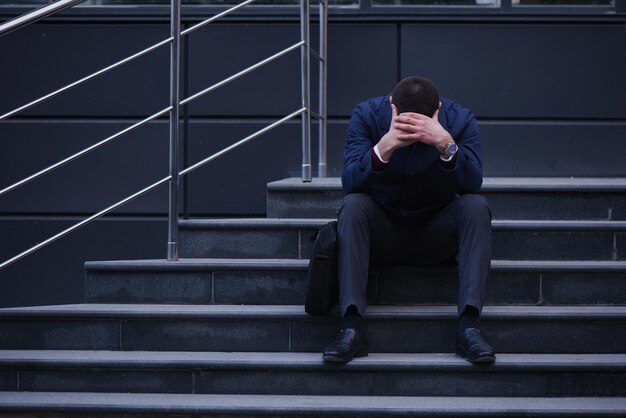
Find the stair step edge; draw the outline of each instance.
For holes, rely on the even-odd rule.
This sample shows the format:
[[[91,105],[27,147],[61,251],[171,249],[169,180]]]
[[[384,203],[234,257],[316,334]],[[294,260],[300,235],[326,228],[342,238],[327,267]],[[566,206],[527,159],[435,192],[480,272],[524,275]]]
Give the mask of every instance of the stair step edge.
[[[150,351],[102,351],[80,350],[0,350],[0,367],[86,368],[156,368],[163,369],[188,368],[202,368],[236,370],[279,369],[296,370],[380,370],[389,371],[430,370],[479,372],[492,371],[498,372],[511,371],[563,371],[572,372],[599,371],[622,372],[626,371],[626,354],[518,354],[498,353],[497,362],[488,367],[477,367],[452,354],[444,353],[409,354],[405,353],[370,353],[368,357],[343,365],[330,364],[322,361],[320,353],[280,352],[188,352]]]
[[[88,261],[84,265],[87,270],[129,271],[201,271],[209,269],[272,270],[295,270],[299,271],[308,269],[309,259],[263,259],[259,258],[251,259],[242,258],[234,259],[192,258],[175,261],[169,261],[164,259],[132,260]],[[540,261],[530,260],[492,260],[492,268],[496,271],[539,271],[572,272],[615,272],[626,271],[626,261],[592,260],[585,261],[555,260]],[[407,268],[415,270],[450,269],[450,266],[434,265],[436,266],[398,266],[390,269],[400,269]]]
[[[248,231],[261,230],[302,229],[314,229],[318,228],[335,219],[281,218],[222,218],[218,219],[205,219],[183,220],[179,222],[182,231],[191,231],[204,230],[209,228],[217,230],[235,230],[244,228]],[[585,231],[626,231],[626,221],[614,220],[492,220],[493,231],[506,230],[556,231],[566,230]]]
[[[322,320],[323,318],[310,316],[304,312],[304,307],[300,305],[198,305],[134,304],[74,304],[66,305],[8,308],[0,309],[0,318],[35,318],[39,317],[72,318],[109,318],[113,319],[128,318],[173,319],[245,319],[304,320]],[[626,320],[626,306],[495,306],[491,305],[483,309],[482,317],[486,320],[561,320],[570,321],[583,320]],[[394,319],[423,320],[427,319],[446,320],[457,318],[457,307],[453,305],[382,306],[368,307],[367,318],[374,320]]]
[[[617,177],[605,178],[580,177],[484,177],[481,192],[541,192],[545,191],[558,192],[621,192],[626,191],[626,178]],[[311,182],[304,183],[300,178],[290,178],[268,183],[267,188],[268,192],[292,192],[311,191],[326,192],[333,191],[342,192],[341,180],[338,176],[327,178],[313,178]]]
[[[386,416],[447,416],[477,414],[484,416],[500,416],[526,414],[537,416],[571,413],[579,417],[583,413],[607,416],[619,416],[626,413],[626,398],[522,398],[452,397],[319,396],[267,395],[189,395],[102,393],[4,392],[0,402],[0,411],[32,411],[51,410],[67,412],[77,412],[81,411],[102,412],[106,411],[142,413],[188,413],[225,414],[230,413],[251,415],[284,414],[302,415],[325,414],[362,414]]]

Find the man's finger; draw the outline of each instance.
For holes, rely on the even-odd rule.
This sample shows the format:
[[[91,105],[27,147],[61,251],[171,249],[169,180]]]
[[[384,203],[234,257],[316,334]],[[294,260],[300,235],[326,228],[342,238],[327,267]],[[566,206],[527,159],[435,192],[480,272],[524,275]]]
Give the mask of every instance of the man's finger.
[[[393,125],[395,129],[409,133],[414,133],[416,130],[416,126],[411,124],[403,123],[399,121],[396,121]]]
[[[398,114],[396,106],[392,103],[391,102],[392,112],[392,120],[396,120],[394,119],[398,117]]]
[[[427,116],[419,113],[409,112],[404,112],[406,113],[402,113],[401,117],[411,118],[417,120],[431,119]]]
[[[401,133],[397,135],[397,139],[400,141],[410,143],[414,143],[420,141],[420,137],[419,136],[415,134],[405,133]]]
[[[439,107],[435,112],[432,118],[432,119],[437,120],[438,120],[439,111]]]

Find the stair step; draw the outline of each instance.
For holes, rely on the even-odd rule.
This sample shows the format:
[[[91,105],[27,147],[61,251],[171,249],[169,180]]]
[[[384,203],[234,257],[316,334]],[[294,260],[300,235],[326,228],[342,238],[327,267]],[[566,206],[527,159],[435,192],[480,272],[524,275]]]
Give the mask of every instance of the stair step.
[[[213,304],[303,304],[306,291],[308,260],[296,259],[181,259],[176,262],[160,260],[86,262],[86,301],[92,303],[190,303]],[[486,300],[488,304],[562,305],[566,304],[626,304],[626,262],[598,261],[527,261],[493,260],[492,275],[487,291]],[[428,267],[373,268],[369,282],[369,298],[371,304],[456,304],[458,282],[456,266],[438,266]]]
[[[263,351],[320,352],[325,344],[333,339],[339,327],[336,315],[321,318],[308,316],[301,306],[207,305],[161,305],[84,304],[0,309],[0,349],[80,349],[103,350],[226,351]],[[499,353],[621,353],[626,345],[626,306],[489,306],[484,309],[481,321],[485,333]],[[371,352],[395,352],[404,353],[449,352],[453,351],[457,317],[457,306],[371,306],[367,313]]]
[[[474,365],[450,353],[377,353],[369,352],[369,356],[344,364],[322,362],[321,353],[293,352],[195,352],[173,351],[110,351],[88,350],[0,350],[0,367],[45,368],[66,368],[183,369],[266,370],[331,370],[335,372],[350,371],[390,371],[417,370],[460,371],[471,373],[522,371],[626,372],[626,354],[523,354],[497,353],[497,362],[487,366]]]
[[[422,354],[374,353],[345,365],[323,363],[320,353],[153,352],[101,351],[8,351],[0,351],[0,366],[4,374],[13,377],[12,385],[0,386],[0,390],[19,391],[103,392],[116,391],[136,393],[142,392],[228,394],[390,396],[506,396],[514,397],[537,396],[626,396],[626,354],[551,355],[499,354],[496,363],[487,367],[475,366],[450,354]]]
[[[486,196],[496,219],[583,219],[626,220],[626,178],[484,178],[481,194]],[[304,183],[298,178],[290,178],[267,184],[267,215],[272,218],[335,217],[342,203],[343,195],[340,178],[315,178],[309,183]]]
[[[398,417],[468,417],[623,417],[626,413],[626,399],[620,397],[543,398],[437,397],[367,396],[299,396],[277,395],[221,395],[90,393],[48,393],[6,392],[0,400],[0,412],[7,417],[16,417],[20,413],[37,412],[37,416],[46,417],[45,413],[74,417],[94,417],[100,414],[149,414],[167,414],[171,416],[178,414],[227,417],[301,417],[305,416]]]
[[[180,256],[187,258],[310,258],[314,244],[310,236],[331,219],[225,219],[180,221]],[[567,260],[626,260],[626,221],[596,221],[494,220],[492,224],[494,244],[493,258],[498,259]]]

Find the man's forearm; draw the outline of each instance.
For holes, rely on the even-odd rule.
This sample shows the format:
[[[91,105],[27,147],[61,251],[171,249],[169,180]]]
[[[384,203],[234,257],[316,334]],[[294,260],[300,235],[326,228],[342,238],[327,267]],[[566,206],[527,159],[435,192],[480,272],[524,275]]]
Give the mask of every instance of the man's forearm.
[[[397,144],[393,140],[389,133],[386,133],[380,140],[376,146],[377,146],[380,156],[381,160],[385,162],[390,160],[395,150],[399,148]]]

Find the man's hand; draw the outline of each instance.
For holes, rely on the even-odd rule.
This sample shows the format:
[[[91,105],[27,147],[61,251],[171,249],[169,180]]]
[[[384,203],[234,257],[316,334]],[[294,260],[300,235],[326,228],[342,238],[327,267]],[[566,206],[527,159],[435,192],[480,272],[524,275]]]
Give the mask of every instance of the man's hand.
[[[413,143],[418,141],[430,145],[435,146],[439,152],[443,152],[449,142],[453,142],[451,135],[442,127],[438,120],[439,109],[437,109],[432,118],[422,114],[406,112],[392,119],[392,125],[399,133],[397,137],[400,141]]]
[[[391,96],[390,98],[392,113],[391,124],[389,130],[381,139],[377,145],[382,158],[384,161],[388,161],[396,150],[400,148],[406,147],[418,141],[416,139],[406,138],[401,138],[401,135],[411,134],[411,131],[403,131],[397,128],[395,121],[398,118],[397,107],[393,104]]]
[[[388,161],[396,150],[413,144],[417,142],[422,142],[436,147],[440,153],[444,151],[448,143],[453,142],[451,135],[442,127],[438,120],[439,108],[435,113],[432,118],[422,114],[406,112],[398,116],[397,109],[390,96],[392,114],[391,125],[387,134],[385,134],[378,144],[378,149],[383,160]]]

